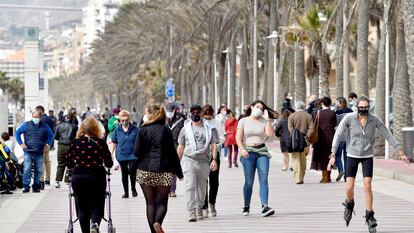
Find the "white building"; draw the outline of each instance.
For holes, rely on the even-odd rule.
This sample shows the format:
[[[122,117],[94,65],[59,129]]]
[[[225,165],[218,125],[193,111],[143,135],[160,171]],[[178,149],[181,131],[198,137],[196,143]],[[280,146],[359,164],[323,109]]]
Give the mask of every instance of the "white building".
[[[135,2],[144,2],[147,0],[88,0],[88,6],[83,9],[83,14],[84,14],[82,22],[84,30],[84,37],[82,43],[82,47],[84,48],[85,52],[84,56],[86,57],[91,54],[91,44],[104,32],[106,23],[112,21],[114,17],[117,13],[120,6],[124,4]]]
[[[23,50],[19,50],[21,51],[15,51],[14,53],[10,53],[8,56],[3,59],[0,59],[0,71],[6,73],[6,77],[10,79],[18,79],[22,81],[23,81],[24,77],[24,55]]]

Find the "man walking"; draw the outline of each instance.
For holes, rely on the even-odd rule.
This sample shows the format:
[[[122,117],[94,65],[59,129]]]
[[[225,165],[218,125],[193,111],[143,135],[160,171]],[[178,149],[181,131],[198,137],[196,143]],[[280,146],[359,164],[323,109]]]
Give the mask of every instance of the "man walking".
[[[40,179],[41,189],[42,190],[44,190],[44,186],[46,185],[50,185],[51,169],[51,165],[49,155],[49,151],[53,144],[53,138],[50,144],[49,143],[49,148],[48,150],[44,152],[43,165],[42,174]],[[41,114],[40,121],[45,124],[51,129],[52,133],[54,133],[54,124],[51,118],[45,113],[45,108],[41,105],[40,105],[35,108],[35,110],[40,112]]]
[[[186,120],[185,116],[184,116],[176,111],[176,107],[174,103],[167,103],[165,107],[167,119],[167,124],[171,130],[173,135],[174,143],[175,148],[177,149],[178,145],[178,141],[179,135],[181,131],[184,126],[184,121]],[[176,175],[173,175],[173,184],[171,185],[170,192],[170,197],[176,197],[176,183],[177,179]]]
[[[190,108],[191,121],[187,120],[184,124],[184,126],[179,135],[177,152],[179,157],[182,162],[182,167],[185,179],[185,198],[187,205],[187,209],[189,212],[189,221],[192,222],[203,219],[202,207],[204,204],[206,193],[207,180],[210,172],[210,169],[214,171],[217,169],[217,147],[216,143],[219,141],[217,131],[211,128],[207,121],[201,118],[202,113],[202,109],[200,105],[195,105]],[[210,161],[210,153],[212,157],[211,164]]]
[[[396,150],[398,150],[401,159],[408,163],[410,162],[401,149],[401,147],[380,119],[374,115],[369,114],[369,99],[365,97],[360,97],[356,103],[357,113],[350,113],[344,117],[338,127],[333,140],[331,157],[328,166],[329,171],[335,162],[335,156],[341,137],[346,137],[349,144],[347,144],[347,152],[346,183],[346,194],[347,198],[343,204],[345,206],[344,219],[348,227],[354,211],[354,185],[359,163],[361,163],[364,180],[364,184],[366,211],[365,218],[370,232],[376,232],[377,221],[374,217],[373,204],[373,195],[371,186],[373,174],[373,154],[376,128],[380,133],[390,144]]]
[[[49,127],[44,123],[40,121],[41,116],[41,112],[35,110],[32,114],[32,120],[24,123],[17,129],[16,134],[16,139],[18,143],[24,151],[24,162],[23,185],[23,193],[26,193],[30,191],[31,173],[32,161],[34,165],[34,180],[32,188],[32,192],[40,192],[40,177],[42,172],[42,168],[44,153],[49,151],[49,147],[53,139],[53,133]],[[22,133],[24,136],[24,144],[21,138]]]
[[[292,134],[294,130],[298,130],[301,133],[309,138],[313,132],[313,123],[311,115],[305,111],[305,105],[303,101],[296,101],[296,111],[289,116],[288,121],[288,128],[290,133]],[[293,170],[293,174],[296,184],[303,184],[304,177],[306,168],[306,157],[309,151],[308,145],[303,152],[292,152],[292,162],[291,162]]]

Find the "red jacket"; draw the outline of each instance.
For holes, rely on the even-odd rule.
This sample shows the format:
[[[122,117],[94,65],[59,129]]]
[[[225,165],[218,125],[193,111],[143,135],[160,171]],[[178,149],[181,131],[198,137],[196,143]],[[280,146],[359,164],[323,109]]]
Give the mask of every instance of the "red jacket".
[[[232,117],[234,118],[230,118],[225,121],[225,130],[226,134],[225,143],[227,145],[236,145],[236,134],[238,122],[236,118]]]

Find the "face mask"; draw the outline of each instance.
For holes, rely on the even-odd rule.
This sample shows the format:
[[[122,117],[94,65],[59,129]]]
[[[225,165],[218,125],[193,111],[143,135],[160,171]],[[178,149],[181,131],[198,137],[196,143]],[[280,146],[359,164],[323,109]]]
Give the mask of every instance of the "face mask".
[[[258,108],[254,108],[253,107],[252,112],[251,114],[256,117],[258,117],[262,115],[262,110]]]
[[[194,122],[199,122],[201,120],[201,116],[199,115],[191,115],[191,120]]]
[[[40,120],[39,118],[32,118],[32,120],[34,123],[35,124],[39,124]]]
[[[123,122],[122,121],[122,125],[126,127],[127,126],[129,125],[129,122],[127,121]]]
[[[147,122],[148,121],[148,117],[149,116],[145,115],[143,117],[143,122]]]
[[[367,109],[358,109],[358,114],[361,116],[367,116],[369,112],[369,110]]]
[[[174,112],[171,112],[167,111],[166,114],[167,118],[172,118],[174,116]]]

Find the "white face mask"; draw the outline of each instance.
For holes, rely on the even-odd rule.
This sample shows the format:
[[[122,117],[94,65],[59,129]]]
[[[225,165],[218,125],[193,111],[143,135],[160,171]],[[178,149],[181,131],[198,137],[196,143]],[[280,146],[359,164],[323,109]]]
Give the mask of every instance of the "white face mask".
[[[252,110],[251,115],[257,117],[261,116],[262,114],[262,110],[259,108],[252,108]]]
[[[148,121],[148,116],[146,115],[143,116],[143,121],[144,123]]]
[[[174,116],[174,112],[167,111],[166,114],[167,118],[172,118]]]

